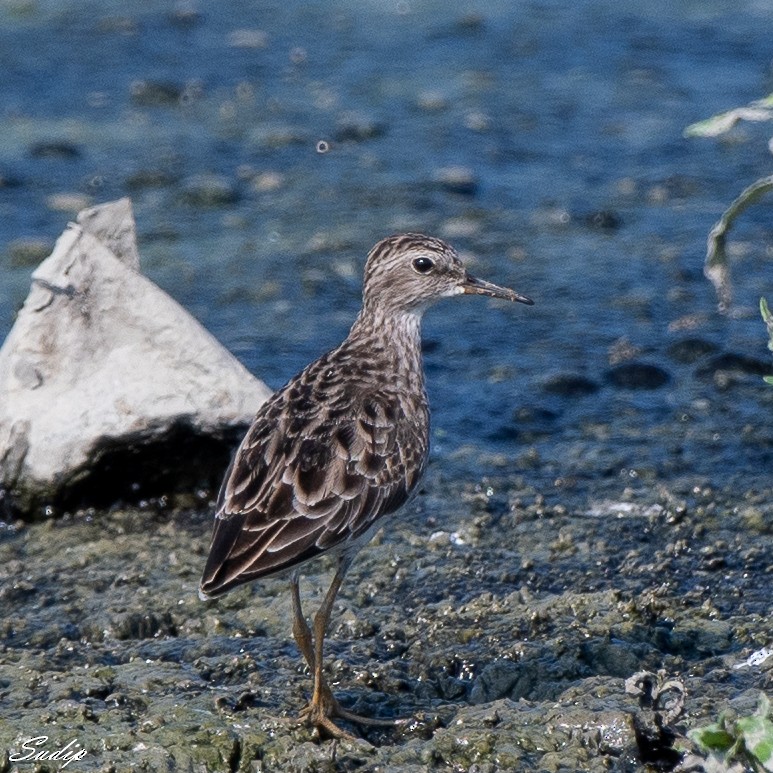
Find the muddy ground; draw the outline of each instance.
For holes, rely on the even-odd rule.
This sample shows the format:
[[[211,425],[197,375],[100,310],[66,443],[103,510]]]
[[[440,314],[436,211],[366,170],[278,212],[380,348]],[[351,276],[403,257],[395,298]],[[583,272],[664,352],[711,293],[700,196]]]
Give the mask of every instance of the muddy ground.
[[[757,473],[717,484],[685,472],[623,469],[602,438],[610,431],[640,450],[662,442],[667,428],[674,458],[717,444],[715,428],[704,412],[702,420],[643,427],[623,419],[613,427],[591,422],[567,436],[523,437],[516,459],[460,446],[445,459],[435,457],[421,493],[402,518],[388,523],[357,560],[336,606],[327,651],[327,672],[343,705],[372,716],[409,718],[395,729],[351,729],[358,741],[327,741],[295,719],[308,697],[311,682],[292,640],[287,581],[273,578],[210,603],[199,602],[195,591],[207,550],[211,516],[205,501],[194,507],[148,506],[107,512],[81,512],[37,525],[9,524],[0,541],[0,697],[3,707],[0,748],[6,749],[1,771],[58,770],[9,760],[24,754],[23,740],[46,735],[49,752],[74,740],[87,755],[70,763],[70,770],[310,771],[431,770],[478,771],[673,770],[688,728],[715,718],[722,708],[751,713],[759,690],[772,690],[773,659],[748,665],[748,657],[772,643],[771,487],[752,486]],[[649,701],[626,691],[626,680],[645,670],[652,685],[675,679],[684,688],[683,711],[664,718]],[[304,600],[312,612],[330,576],[323,562],[310,565],[304,584]],[[770,455],[770,439],[750,429],[739,435],[752,454]],[[736,393],[758,393],[769,408],[771,394],[737,373]],[[707,386],[730,405],[729,391]],[[558,461],[544,457],[554,447]]]
[[[418,499],[361,553],[336,604],[327,649],[327,672],[342,703],[366,715],[409,718],[396,729],[350,729],[357,742],[327,741],[296,721],[312,685],[292,640],[287,582],[275,578],[205,605],[195,594],[209,540],[212,492],[191,492],[187,499],[54,515],[44,523],[9,522],[0,527],[0,773],[62,770],[64,759],[39,765],[24,759],[24,740],[46,736],[37,752],[80,755],[65,771],[637,771],[674,769],[687,730],[729,709],[750,714],[762,689],[772,696],[773,658],[748,658],[773,646],[772,390],[761,379],[773,370],[757,305],[762,294],[772,300],[770,211],[762,204],[745,212],[728,242],[736,297],[732,315],[721,316],[702,269],[707,233],[728,203],[751,181],[770,172],[769,124],[744,124],[720,140],[685,139],[686,125],[769,94],[771,11],[764,3],[653,2],[398,2],[180,3],[61,0],[0,3],[0,335],[5,335],[28,291],[30,273],[80,207],[130,194],[135,208],[143,269],[273,389],[345,335],[358,309],[362,265],[369,246],[390,233],[418,229],[453,241],[476,274],[534,297],[530,309],[471,299],[450,300],[426,315],[425,356],[433,423],[431,463]],[[302,586],[310,614],[329,580],[329,565],[311,564]]]

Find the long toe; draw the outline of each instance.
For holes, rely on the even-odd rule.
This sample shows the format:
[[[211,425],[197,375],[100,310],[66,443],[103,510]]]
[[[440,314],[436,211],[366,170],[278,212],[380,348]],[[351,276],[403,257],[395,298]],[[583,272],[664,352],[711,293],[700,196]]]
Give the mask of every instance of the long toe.
[[[302,711],[300,717],[325,733],[335,738],[342,738],[353,739],[352,735],[339,727],[333,721],[334,717],[364,727],[392,727],[407,723],[408,719],[398,718],[373,718],[360,715],[341,706],[325,683],[314,698]]]
[[[359,725],[367,727],[392,727],[406,724],[409,720],[405,718],[374,718],[363,716],[345,709],[336,702],[336,710],[334,716]]]
[[[311,703],[301,710],[300,719],[314,727],[323,735],[338,739],[355,740],[355,736],[340,727],[333,722],[332,716],[338,716],[338,712],[328,707],[317,704]]]

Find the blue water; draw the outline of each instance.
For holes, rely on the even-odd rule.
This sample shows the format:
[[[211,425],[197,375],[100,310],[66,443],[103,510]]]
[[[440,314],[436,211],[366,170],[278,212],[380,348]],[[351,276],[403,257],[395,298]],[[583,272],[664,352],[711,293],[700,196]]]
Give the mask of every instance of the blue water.
[[[494,306],[481,299],[452,300],[429,312],[427,362],[439,460],[462,443],[513,456],[523,452],[516,413],[523,408],[556,413],[536,446],[560,468],[563,444],[575,439],[583,422],[665,426],[698,399],[712,405],[698,439],[686,434],[688,470],[707,476],[727,473],[727,463],[750,475],[760,472],[769,447],[765,438],[750,446],[736,432],[769,410],[771,400],[756,376],[725,392],[665,356],[666,347],[681,336],[696,335],[726,350],[766,359],[764,331],[757,317],[719,318],[712,290],[701,274],[707,232],[723,209],[747,183],[772,171],[767,144],[773,125],[743,125],[727,140],[683,139],[684,126],[773,91],[771,68],[773,7],[767,2],[435,2],[216,3],[17,2],[0,9],[0,226],[0,334],[6,334],[27,292],[32,267],[13,265],[7,247],[20,236],[54,240],[72,214],[50,208],[51,195],[78,192],[93,203],[131,194],[134,203],[144,271],[192,312],[257,375],[274,388],[345,334],[358,308],[361,270],[367,249],[386,233],[413,228],[445,236],[476,259],[473,271],[535,297],[535,308]],[[572,371],[603,383],[611,347],[624,338],[640,351],[636,358],[660,365],[672,376],[669,385],[649,392],[611,389],[580,399],[547,397],[539,387],[547,374]],[[750,307],[771,290],[769,206],[750,209],[734,234],[742,247],[733,267],[739,304]],[[183,194],[192,175],[218,173],[232,185],[237,200],[214,208],[191,204]],[[456,164],[471,169],[479,186],[472,197],[446,190],[436,182],[438,169]],[[141,81],[171,86],[180,96],[160,106],[133,99]],[[75,157],[39,157],[31,152],[38,143],[68,143]],[[130,183],[138,172],[163,172],[164,184],[137,188]],[[600,212],[613,212],[617,228],[592,228],[587,219]],[[676,333],[668,325],[691,313],[700,319],[694,330]],[[374,136],[347,140],[340,127],[353,121]],[[233,45],[238,30],[252,30],[255,48]],[[278,186],[266,191],[254,182],[265,172],[277,176]],[[662,438],[645,455],[664,465]],[[704,444],[717,433],[728,442],[716,452]],[[608,442],[626,454],[629,445],[622,433]],[[320,139],[331,144],[328,153],[316,152]]]

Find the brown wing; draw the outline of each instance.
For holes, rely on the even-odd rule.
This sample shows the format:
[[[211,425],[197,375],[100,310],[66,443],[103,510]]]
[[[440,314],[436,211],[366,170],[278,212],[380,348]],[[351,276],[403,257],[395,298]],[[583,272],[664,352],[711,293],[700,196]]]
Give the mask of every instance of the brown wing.
[[[301,375],[265,403],[237,452],[221,487],[210,551],[200,587],[205,598],[219,595],[237,585],[296,566],[335,546],[363,535],[379,517],[395,510],[403,504],[423,473],[427,450],[425,404],[419,405],[422,421],[407,422],[401,402],[389,391],[371,390],[348,395],[339,387],[336,399],[311,399],[316,389]]]

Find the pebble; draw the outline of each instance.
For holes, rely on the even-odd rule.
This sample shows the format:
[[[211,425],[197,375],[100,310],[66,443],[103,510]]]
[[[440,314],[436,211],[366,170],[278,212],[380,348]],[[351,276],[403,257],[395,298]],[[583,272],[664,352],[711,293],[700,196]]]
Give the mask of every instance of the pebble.
[[[443,93],[436,91],[424,91],[419,93],[416,102],[417,106],[422,110],[430,112],[438,112],[449,108],[449,100]]]
[[[668,372],[656,365],[638,362],[628,362],[616,366],[606,371],[605,380],[614,387],[622,389],[657,389],[670,381],[671,377]]]
[[[65,192],[51,195],[46,198],[46,205],[50,210],[55,211],[71,213],[76,213],[83,209],[91,206],[93,200],[89,196],[75,192]]]
[[[437,169],[433,175],[433,182],[442,189],[449,192],[469,196],[473,196],[477,193],[479,186],[479,181],[473,170],[468,167],[455,165]]]
[[[247,139],[248,148],[256,150],[275,150],[294,145],[306,144],[311,141],[307,132],[293,125],[280,123],[268,123],[255,128],[250,133]]]
[[[146,107],[166,107],[178,104],[183,93],[183,87],[178,84],[170,82],[143,80],[135,80],[130,87],[130,94],[132,103],[137,106]]]
[[[238,29],[231,32],[227,37],[227,43],[230,47],[237,48],[242,48],[259,49],[266,48],[268,44],[268,36],[265,31],[258,29]]]
[[[592,228],[604,231],[612,231],[617,230],[622,226],[623,222],[619,215],[613,211],[609,210],[601,210],[588,214],[585,218],[585,223]]]
[[[719,350],[718,346],[712,342],[701,338],[693,337],[689,337],[674,342],[669,345],[667,349],[667,355],[673,360],[680,363],[691,364],[709,355],[714,354]]]
[[[15,188],[22,185],[22,179],[11,173],[0,169],[0,189],[9,188]]]
[[[565,397],[575,397],[592,394],[596,392],[600,389],[600,385],[596,382],[582,375],[573,373],[561,373],[548,377],[541,385],[542,391],[550,394],[554,394]]]
[[[359,142],[379,137],[385,134],[387,129],[385,124],[367,116],[353,113],[349,113],[339,118],[334,135],[334,139],[339,142],[351,141],[355,142]]]
[[[53,246],[53,242],[44,238],[31,237],[16,239],[9,243],[8,247],[8,251],[10,258],[10,265],[15,268],[36,266],[51,253]]]
[[[44,141],[32,143],[29,148],[29,155],[33,158],[59,159],[70,160],[81,157],[82,153],[78,146],[67,141],[60,140],[58,141]]]
[[[182,29],[188,29],[196,25],[202,21],[203,17],[195,2],[188,0],[178,0],[168,15],[168,19],[172,25]]]
[[[238,192],[233,182],[227,176],[215,174],[197,174],[185,179],[182,183],[182,191],[181,196],[184,201],[192,206],[205,207],[215,207],[230,204],[238,200]]]
[[[252,181],[252,189],[259,193],[271,192],[281,188],[285,181],[284,177],[281,173],[270,171],[266,171],[256,175]]]
[[[726,352],[711,358],[708,363],[698,369],[695,374],[701,377],[713,376],[717,373],[721,372],[761,376],[769,375],[773,367],[769,362],[741,354]]]
[[[125,183],[128,189],[133,191],[154,188],[168,187],[173,185],[179,180],[179,176],[175,174],[161,169],[152,168],[138,170],[127,177]]]

